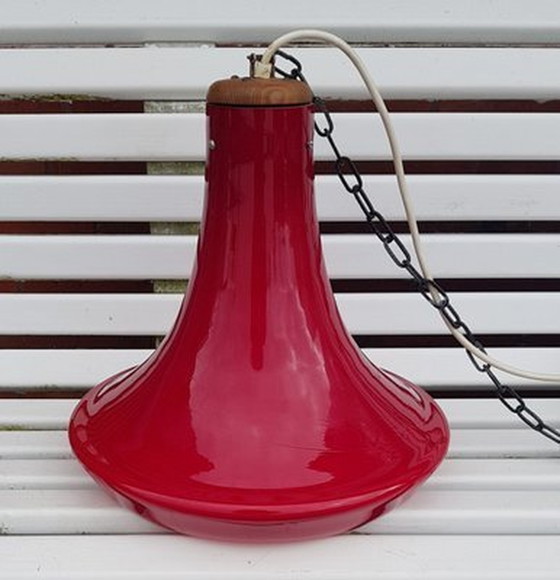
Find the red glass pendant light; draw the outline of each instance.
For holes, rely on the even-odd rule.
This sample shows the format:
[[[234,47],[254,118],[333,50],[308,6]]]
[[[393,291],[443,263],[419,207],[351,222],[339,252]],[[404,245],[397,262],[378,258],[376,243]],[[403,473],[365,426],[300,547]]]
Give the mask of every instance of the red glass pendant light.
[[[319,537],[346,531],[382,515],[425,480],[444,458],[449,438],[447,423],[437,404],[420,388],[391,373],[375,367],[360,351],[343,326],[324,267],[313,197],[312,122],[311,94],[305,84],[292,80],[232,79],[215,83],[208,93],[208,153],[206,198],[195,267],[175,325],[156,352],[143,364],[118,374],[87,392],[70,419],[69,438],[76,456],[95,479],[125,505],[149,519],[180,532],[209,538],[243,541],[283,541]]]

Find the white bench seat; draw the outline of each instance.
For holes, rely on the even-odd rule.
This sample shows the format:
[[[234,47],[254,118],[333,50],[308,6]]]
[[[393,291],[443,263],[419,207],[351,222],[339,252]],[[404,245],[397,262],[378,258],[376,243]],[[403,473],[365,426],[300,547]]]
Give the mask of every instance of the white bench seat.
[[[327,145],[317,138],[314,153],[320,164],[316,182],[317,206],[327,267],[345,323],[373,362],[408,377],[437,397],[451,424],[451,446],[442,467],[411,497],[388,515],[345,535],[317,541],[277,545],[231,544],[178,536],[120,507],[91,480],[72,455],[65,430],[77,396],[109,375],[143,361],[174,320],[193,262],[204,187],[205,125],[203,98],[211,81],[247,71],[246,56],[292,28],[324,27],[355,44],[389,103],[410,174],[409,181],[433,275],[453,287],[450,296],[476,334],[488,340],[490,353],[512,364],[548,373],[560,373],[560,74],[560,6],[551,0],[484,0],[478,3],[444,0],[304,3],[293,0],[232,2],[41,0],[6,0],[0,4],[0,344],[0,522],[0,580],[72,580],[266,580],[557,580],[560,576],[560,446],[530,430],[491,396],[493,388],[451,341],[438,315],[410,288],[373,236],[362,233],[363,217],[351,197],[340,190]],[[333,49],[301,45],[289,50],[300,59],[314,91],[332,104],[339,147],[364,167],[364,182],[377,208],[402,230],[403,213],[390,167],[390,153],[378,118],[367,110],[363,88],[343,56]],[[507,382],[527,394],[529,405],[554,427],[560,428],[560,385],[513,378]]]

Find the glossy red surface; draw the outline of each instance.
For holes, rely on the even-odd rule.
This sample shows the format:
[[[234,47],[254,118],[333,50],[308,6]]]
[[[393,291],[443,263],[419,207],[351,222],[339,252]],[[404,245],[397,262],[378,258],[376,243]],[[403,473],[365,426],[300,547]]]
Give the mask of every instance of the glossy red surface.
[[[361,353],[342,325],[323,264],[313,198],[312,117],[310,106],[247,108],[210,105],[208,135],[215,145],[208,153],[206,201],[195,270],[174,327],[155,354],[139,367],[123,372],[89,391],[72,415],[69,433],[72,447],[88,471],[121,502],[154,521],[184,533],[227,540],[280,541],[318,537],[346,531],[384,513],[430,475],[445,455],[449,437],[447,423],[437,404],[421,389],[372,365]]]

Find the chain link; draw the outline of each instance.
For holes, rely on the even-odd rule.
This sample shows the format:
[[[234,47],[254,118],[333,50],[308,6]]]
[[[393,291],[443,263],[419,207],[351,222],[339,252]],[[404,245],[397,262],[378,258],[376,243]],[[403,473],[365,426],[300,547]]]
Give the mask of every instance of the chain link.
[[[335,126],[331,115],[323,99],[315,96],[313,100],[316,109],[315,132],[329,143],[335,157],[335,168],[342,185],[347,192],[353,196],[363,213],[367,223],[372,231],[382,243],[386,252],[394,263],[409,274],[421,295],[436,309],[450,326],[460,332],[467,341],[482,351],[486,350],[452,304],[449,295],[436,281],[427,278],[413,265],[411,255],[409,251],[382,214],[376,209],[364,188],[363,179],[353,160],[341,153],[333,137]],[[497,397],[506,407],[532,429],[560,445],[560,431],[545,423],[537,413],[529,408],[523,398],[513,387],[503,384],[493,372],[491,365],[480,362],[472,353],[465,349],[467,355],[477,371],[486,375],[495,386]],[[274,65],[275,73],[282,77],[296,79],[308,84],[303,74],[301,63],[293,56],[279,50],[275,54],[294,66],[289,73]],[[317,119],[317,114],[323,117],[321,125]]]

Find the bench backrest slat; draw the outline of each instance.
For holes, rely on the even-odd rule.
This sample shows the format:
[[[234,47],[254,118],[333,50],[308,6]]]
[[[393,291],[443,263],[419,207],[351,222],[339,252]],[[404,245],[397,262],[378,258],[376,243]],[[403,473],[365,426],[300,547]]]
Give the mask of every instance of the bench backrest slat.
[[[65,96],[150,100],[203,100],[210,82],[235,74],[247,74],[247,54],[260,51],[257,47],[233,48],[200,46],[180,47],[164,45],[159,46],[128,48],[52,48],[0,49],[0,96],[40,95],[58,98]],[[558,97],[560,81],[556,72],[560,49],[556,48],[427,48],[366,48],[358,48],[358,53],[367,65],[386,99],[553,99]],[[316,93],[330,99],[364,99],[366,94],[362,84],[343,54],[332,48],[290,49],[304,64],[306,74]]]
[[[471,4],[458,1],[430,0],[420,3],[409,0],[399,2],[359,0],[350,5],[333,3],[324,10],[315,3],[303,3],[296,0],[285,0],[281,6],[270,0],[249,0],[239,9],[226,0],[193,3],[180,0],[165,0],[155,3],[140,3],[134,0],[121,0],[91,3],[87,0],[44,0],[38,3],[32,0],[3,0],[0,13],[3,30],[2,39],[4,43],[114,43],[139,43],[153,41],[212,41],[224,43],[249,42],[265,42],[289,30],[297,28],[328,28],[353,42],[478,42],[556,42],[560,23],[554,0],[533,0],[530,11],[523,0],[485,0],[476,4],[476,10]]]
[[[148,349],[59,349],[5,349],[0,351],[0,366],[2,370],[2,380],[0,392],[17,389],[40,395],[46,391],[86,389],[123,369],[139,364],[152,352]],[[365,348],[364,352],[384,368],[397,369],[405,376],[413,377],[417,383],[433,390],[463,391],[468,387],[481,391],[491,389],[487,379],[479,373],[475,373],[463,353],[458,348],[438,348],[437,353],[430,347],[378,347],[374,349]],[[522,366],[552,373],[557,370],[556,357],[559,351],[554,348],[493,348],[492,351],[496,356]],[[528,387],[529,381],[513,377],[507,384]],[[544,384],[540,389],[554,392],[553,384]],[[437,373],[433,367],[437,361]],[[22,368],[26,368],[26,372],[22,374]]]
[[[166,334],[178,311],[180,296],[165,294],[71,294],[67,295],[47,294],[0,294],[0,312],[4,334],[98,335],[102,336],[113,335],[136,336]],[[480,334],[527,334],[536,333],[555,336],[558,330],[556,313],[560,311],[560,296],[554,292],[514,293],[501,292],[489,293],[454,293],[455,303]],[[443,324],[417,295],[408,293],[341,293],[337,295],[337,302],[350,332],[359,335],[404,336],[445,334]]]
[[[87,235],[28,236],[12,235],[0,241],[0,266],[5,275],[17,279],[61,280],[90,279],[187,279],[191,271],[196,250],[196,236]],[[560,260],[560,234],[425,234],[424,245],[437,278],[536,279],[557,279]],[[324,234],[322,241],[329,276],[336,279],[402,279],[408,276],[385,257],[383,248],[374,237],[362,234]],[[412,251],[409,236],[402,235],[406,246]]]
[[[206,152],[204,134],[205,120],[203,114],[150,114],[120,114],[26,115],[0,115],[0,133],[13,138],[0,141],[0,158],[43,160],[56,159],[67,161],[87,160],[100,161],[204,161]],[[560,113],[395,113],[392,117],[401,145],[403,156],[410,160],[505,160],[509,161],[530,160],[554,160],[560,156]],[[391,154],[380,122],[376,115],[366,113],[333,114],[340,149],[356,160],[390,160]],[[332,154],[326,142],[317,141],[315,157],[319,161],[332,160]]]
[[[200,219],[205,179],[200,175],[178,175],[32,176],[0,176],[0,194],[2,201],[2,218],[11,221],[95,221],[112,222],[143,221],[154,222],[159,221],[192,222]],[[517,221],[538,222],[560,219],[560,206],[557,202],[560,188],[560,175],[551,174],[515,175],[432,174],[426,175],[410,174],[407,179],[413,198],[418,218],[423,221]],[[317,175],[315,182],[317,208],[320,221],[361,221],[362,214],[352,198],[342,193],[338,178],[331,175]],[[367,191],[373,192],[375,200],[388,219],[398,221],[403,219],[402,205],[397,195],[395,178],[391,175],[367,175],[363,176]]]

